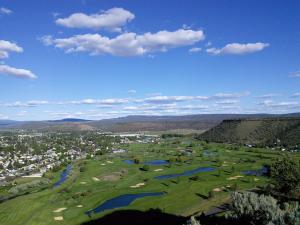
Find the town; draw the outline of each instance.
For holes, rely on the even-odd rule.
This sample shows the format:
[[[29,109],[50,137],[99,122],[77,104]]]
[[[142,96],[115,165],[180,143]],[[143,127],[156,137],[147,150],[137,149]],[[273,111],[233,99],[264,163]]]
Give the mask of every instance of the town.
[[[34,132],[30,133],[22,132],[2,132],[0,135],[0,184],[4,185],[6,181],[10,181],[17,177],[42,177],[44,173],[50,170],[56,171],[75,160],[82,159],[90,159],[97,155],[123,153],[125,153],[127,150],[120,148],[120,144],[124,145],[136,142],[137,143],[156,143],[160,140],[158,135],[147,135],[142,133],[130,134],[117,134],[97,132],[69,133],[40,133]]]

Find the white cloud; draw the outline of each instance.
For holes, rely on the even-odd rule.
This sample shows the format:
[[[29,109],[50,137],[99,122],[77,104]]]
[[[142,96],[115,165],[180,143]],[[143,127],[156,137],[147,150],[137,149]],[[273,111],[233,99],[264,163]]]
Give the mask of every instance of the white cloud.
[[[23,102],[17,101],[13,103],[9,103],[5,104],[5,106],[10,107],[35,107],[37,106],[49,104],[49,102],[44,100],[33,100],[31,101]]]
[[[88,15],[83,13],[75,13],[66,18],[60,18],[56,20],[56,24],[67,27],[72,28],[77,28],[100,29],[106,29],[119,32],[122,31],[122,27],[135,18],[135,15],[129,11],[122,8],[111,8],[110,10],[104,11],[100,13]]]
[[[216,104],[219,105],[231,105],[239,103],[239,101],[237,100],[224,100],[220,101],[217,101]]]
[[[300,92],[299,93],[295,93],[291,96],[294,97],[300,97]]]
[[[188,30],[181,29],[174,31],[160,31],[156,33],[147,33],[140,35],[133,33],[124,33],[112,38],[106,37],[99,34],[89,34],[77,35],[67,38],[61,38],[55,39],[50,36],[45,36],[41,38],[42,42],[46,45],[53,45],[58,48],[64,49],[66,53],[83,52],[87,52],[91,55],[102,55],[106,54],[118,56],[138,56],[148,54],[154,52],[165,52],[172,48],[192,45],[204,39],[204,33],[200,30]]]
[[[0,119],[3,120],[8,119],[8,116],[1,114],[0,115]]]
[[[229,99],[238,98],[250,95],[250,92],[246,91],[248,92],[238,93],[218,93],[212,96],[211,98],[214,99]]]
[[[204,45],[207,47],[211,46],[213,44],[211,43],[213,42],[209,41]]]
[[[1,7],[0,10],[0,15],[10,15],[13,11],[7,8],[3,7]]]
[[[264,106],[267,107],[272,108],[276,108],[291,109],[300,108],[300,103],[298,102],[293,102],[295,101],[291,102],[287,101],[288,102],[275,102],[271,100],[266,100],[264,101],[259,103],[259,104]]]
[[[260,51],[269,46],[269,44],[268,43],[264,43],[259,42],[255,43],[249,43],[245,44],[237,43],[232,43],[228,44],[222,48],[210,48],[206,50],[207,52],[213,55],[236,54],[234,55],[247,54],[254,53]]]
[[[258,98],[265,99],[272,98],[280,96],[280,94],[272,93],[268,93],[270,94],[266,94],[258,96],[256,97]]]
[[[291,77],[296,77],[300,78],[300,71],[295,71],[297,72],[293,72],[288,75]]]
[[[0,74],[8,75],[20,78],[35,79],[37,78],[37,76],[29,70],[24,69],[20,69],[16,68],[6,65],[0,65]]]
[[[196,53],[201,51],[202,49],[198,47],[194,47],[190,49],[189,48],[189,53]]]
[[[79,104],[96,105],[118,105],[126,103],[130,102],[129,101],[128,99],[97,99],[85,99],[83,100],[67,102],[70,104],[76,104],[81,105]]]
[[[137,91],[133,89],[129,89],[131,90],[128,90],[128,93],[133,95],[134,94],[138,93],[137,92]]]
[[[23,52],[23,51],[22,47],[18,46],[17,44],[4,40],[0,40],[0,59],[8,58],[9,57],[9,53],[11,52],[15,52],[19,53]]]

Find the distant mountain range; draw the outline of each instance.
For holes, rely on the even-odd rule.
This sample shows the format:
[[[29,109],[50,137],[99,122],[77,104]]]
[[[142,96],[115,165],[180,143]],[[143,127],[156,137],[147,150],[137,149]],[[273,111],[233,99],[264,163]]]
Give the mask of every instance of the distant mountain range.
[[[70,118],[59,120],[37,121],[22,121],[0,120],[0,130],[14,130],[18,129],[42,131],[71,131],[94,130],[117,132],[128,132],[151,131],[165,131],[181,129],[204,131],[208,130],[220,124],[223,120],[242,119],[253,119],[276,118],[293,118],[300,117],[300,113],[294,113],[292,114],[284,114],[280,115],[276,114],[204,114],[180,116],[130,116],[110,119],[98,120],[87,120],[74,118]]]

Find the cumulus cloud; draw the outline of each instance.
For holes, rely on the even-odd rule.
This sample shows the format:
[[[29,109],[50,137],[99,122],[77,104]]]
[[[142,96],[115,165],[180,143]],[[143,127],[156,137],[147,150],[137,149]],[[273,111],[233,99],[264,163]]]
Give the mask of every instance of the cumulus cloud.
[[[23,51],[22,47],[21,47],[16,44],[9,41],[4,40],[0,40],[0,59],[8,58],[9,57],[9,53],[11,52],[15,52],[19,53],[23,52]]]
[[[75,13],[65,18],[60,18],[56,20],[56,24],[67,27],[72,28],[77,28],[100,29],[106,29],[119,32],[122,31],[122,27],[135,18],[135,15],[129,11],[122,8],[110,8],[112,9],[95,14],[88,15],[83,13]]]
[[[222,48],[210,48],[205,51],[208,53],[214,55],[234,54],[237,55],[254,53],[262,50],[269,46],[269,44],[268,43],[264,43],[259,42],[255,43],[249,43],[245,44],[237,43],[232,43],[228,44]]]
[[[3,7],[1,7],[0,10],[0,15],[10,15],[13,11],[7,8]]]
[[[196,53],[201,51],[202,49],[198,47],[194,47],[190,49],[189,48],[189,53]]]
[[[36,75],[29,70],[24,69],[20,69],[16,68],[6,65],[0,65],[0,74],[14,76],[14,77],[30,79],[36,79],[37,77]]]
[[[200,30],[188,30],[181,29],[174,31],[160,31],[156,33],[147,33],[140,35],[133,33],[124,33],[112,38],[107,37],[99,34],[89,34],[77,35],[67,38],[60,38],[56,39],[50,36],[45,36],[40,39],[46,45],[53,45],[57,48],[64,49],[66,53],[82,52],[86,52],[92,55],[102,55],[107,54],[117,56],[139,56],[154,52],[165,52],[172,48],[192,45],[204,39],[204,33]]]

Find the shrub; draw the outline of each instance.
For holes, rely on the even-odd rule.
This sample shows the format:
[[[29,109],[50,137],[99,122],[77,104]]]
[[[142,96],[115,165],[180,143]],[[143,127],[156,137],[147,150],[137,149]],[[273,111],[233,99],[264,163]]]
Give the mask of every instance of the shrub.
[[[193,215],[189,220],[188,220],[186,225],[201,225],[199,220],[198,222]]]
[[[231,196],[232,202],[230,206],[231,212],[226,215],[232,218],[237,219],[242,222],[258,225],[293,225],[300,224],[300,209],[298,203],[294,203],[290,204],[286,203],[285,202],[283,210],[277,202],[277,200],[270,196],[260,195],[250,192],[245,192],[239,193],[234,191]]]

